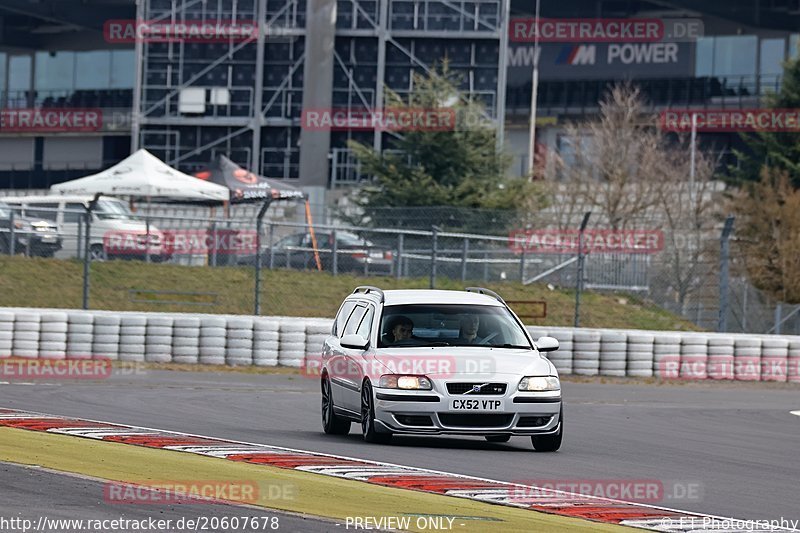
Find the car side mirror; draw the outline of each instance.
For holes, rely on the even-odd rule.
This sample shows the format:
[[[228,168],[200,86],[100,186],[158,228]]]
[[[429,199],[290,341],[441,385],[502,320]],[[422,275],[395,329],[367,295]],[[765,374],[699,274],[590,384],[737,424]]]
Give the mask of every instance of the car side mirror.
[[[340,345],[345,348],[365,350],[369,344],[369,341],[360,335],[356,334],[349,334],[343,336],[340,341]]]
[[[536,347],[539,352],[549,352],[553,351],[558,350],[559,346],[559,341],[552,337],[544,336],[537,339],[535,343]]]

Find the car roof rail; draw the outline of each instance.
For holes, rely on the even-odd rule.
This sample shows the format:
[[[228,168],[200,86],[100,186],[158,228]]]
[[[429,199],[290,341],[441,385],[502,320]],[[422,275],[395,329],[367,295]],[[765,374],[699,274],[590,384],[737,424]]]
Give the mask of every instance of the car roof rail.
[[[358,286],[353,292],[353,294],[360,293],[370,294],[371,293],[376,293],[379,298],[381,304],[385,299],[383,290],[377,287],[366,285],[363,286]]]
[[[506,302],[503,299],[500,295],[493,291],[485,288],[479,287],[468,287],[464,289],[468,292],[471,292],[483,294],[490,296],[507,306]]]

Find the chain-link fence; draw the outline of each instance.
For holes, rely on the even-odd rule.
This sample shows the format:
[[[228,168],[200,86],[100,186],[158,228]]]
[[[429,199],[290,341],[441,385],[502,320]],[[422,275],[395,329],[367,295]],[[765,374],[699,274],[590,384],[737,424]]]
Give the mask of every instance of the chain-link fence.
[[[199,207],[171,206],[142,206],[133,214],[127,202],[102,196],[90,212],[85,199],[62,197],[47,199],[10,196],[0,199],[0,254],[57,259],[52,262],[1,259],[7,279],[25,279],[0,291],[0,305],[104,308],[157,311],[204,311],[222,313],[301,314],[315,317],[325,313],[315,307],[315,301],[334,289],[328,277],[310,277],[301,271],[321,271],[340,278],[349,286],[360,282],[357,278],[376,276],[427,281],[426,286],[437,287],[442,281],[535,283],[570,291],[580,289],[611,292],[655,305],[709,330],[800,333],[800,308],[773,301],[748,284],[735,246],[728,261],[720,257],[722,222],[700,228],[645,218],[629,220],[623,229],[613,228],[601,217],[591,216],[582,234],[578,218],[558,227],[528,213],[454,208],[384,209],[366,226],[347,225],[342,214],[323,216],[321,223],[309,224],[303,204],[274,204],[257,232],[258,205],[240,206],[226,213]]]

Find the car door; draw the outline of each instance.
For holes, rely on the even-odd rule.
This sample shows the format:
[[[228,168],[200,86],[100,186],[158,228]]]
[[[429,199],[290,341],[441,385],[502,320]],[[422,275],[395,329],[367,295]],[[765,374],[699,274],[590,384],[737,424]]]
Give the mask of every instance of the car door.
[[[323,363],[328,372],[331,382],[331,391],[335,406],[343,406],[347,396],[346,391],[350,381],[345,378],[347,374],[345,353],[340,343],[340,339],[343,334],[345,327],[357,304],[356,300],[345,300],[341,306],[336,316],[332,330],[332,334],[323,350]]]
[[[360,389],[364,374],[362,366],[364,350],[342,347],[342,368],[343,372],[339,375],[343,398],[342,406],[356,412],[360,412]],[[369,310],[367,302],[359,302],[351,313],[340,338],[350,334],[355,334],[359,332],[363,321]]]
[[[77,202],[67,202],[61,210],[62,221],[59,226],[64,234],[64,240],[62,250],[67,257],[74,257],[79,256],[78,249],[83,249],[85,236],[85,209],[84,204]],[[77,242],[80,236],[81,242]],[[79,226],[81,229],[79,233]]]
[[[360,412],[361,400],[361,385],[369,372],[370,364],[370,355],[373,348],[371,341],[366,350],[345,348],[344,352],[348,377],[351,381],[352,386],[347,389],[347,405]],[[370,341],[374,315],[375,315],[373,304],[365,303],[360,306],[363,310],[359,313],[358,306],[352,316],[355,333]],[[360,313],[359,325],[355,326],[355,321]]]

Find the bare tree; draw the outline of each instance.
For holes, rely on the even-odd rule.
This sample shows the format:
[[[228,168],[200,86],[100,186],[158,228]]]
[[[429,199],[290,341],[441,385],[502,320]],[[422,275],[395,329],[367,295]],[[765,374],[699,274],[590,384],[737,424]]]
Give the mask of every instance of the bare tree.
[[[664,237],[664,247],[660,256],[662,288],[674,297],[678,312],[684,313],[688,297],[707,287],[717,268],[718,234],[715,224],[719,217],[720,207],[724,201],[720,192],[720,182],[713,181],[718,161],[706,152],[699,150],[695,151],[694,181],[690,181],[690,144],[683,138],[663,153],[662,186],[657,189],[659,221],[657,225]]]
[[[789,176],[785,171],[764,168],[761,181],[743,190],[736,199],[737,223],[737,235],[743,248],[745,265],[751,281],[755,286],[781,301],[789,303],[800,303],[800,192],[792,186]]]
[[[653,118],[644,112],[644,103],[638,89],[628,83],[614,86],[606,95],[600,103],[599,117],[581,123],[568,125],[565,129],[567,137],[572,144],[572,161],[562,161],[561,174],[563,178],[562,193],[571,196],[574,202],[584,207],[577,210],[591,209],[606,220],[611,229],[626,229],[635,220],[651,213],[657,203],[659,189],[662,185],[664,138],[657,130]]]

